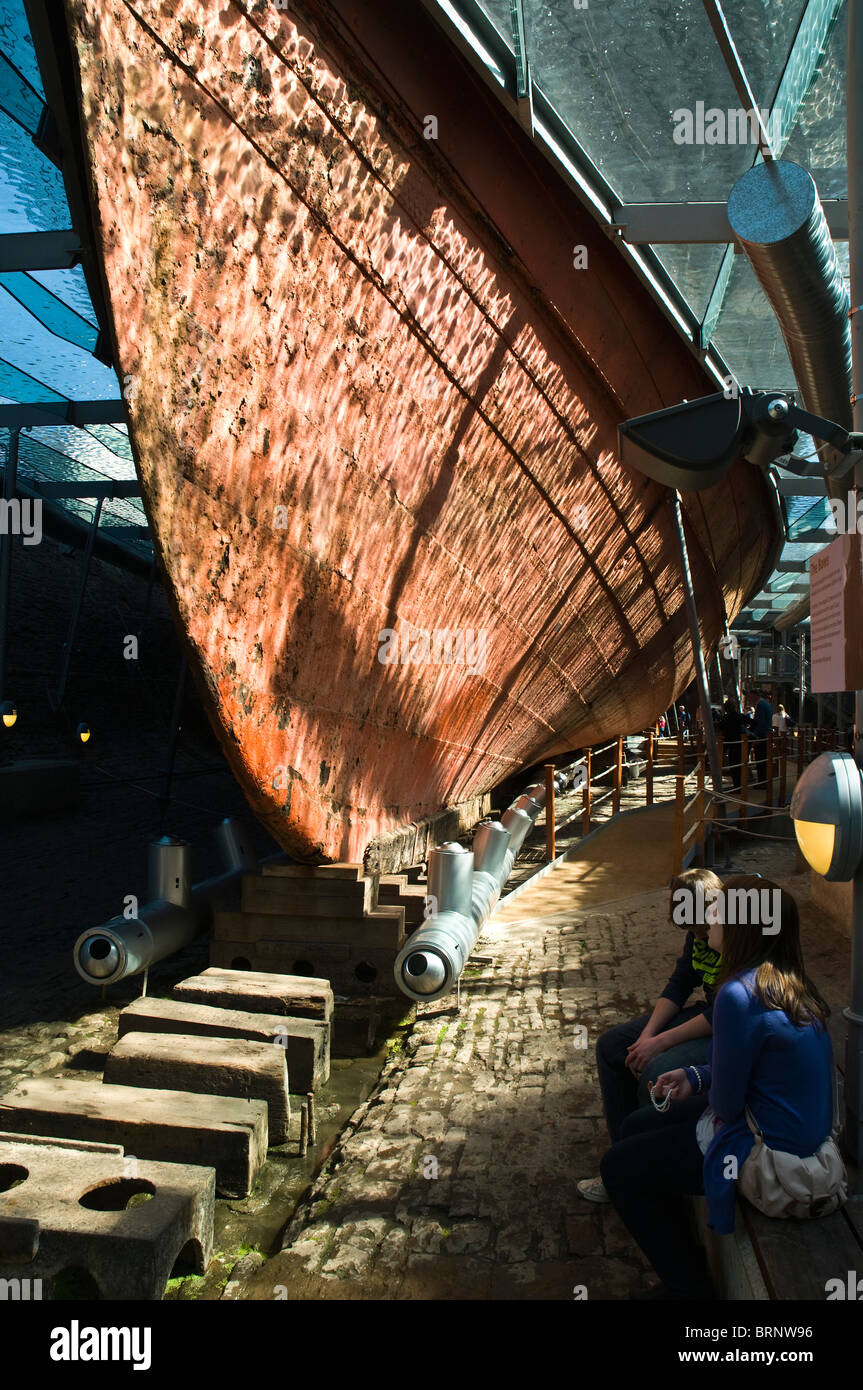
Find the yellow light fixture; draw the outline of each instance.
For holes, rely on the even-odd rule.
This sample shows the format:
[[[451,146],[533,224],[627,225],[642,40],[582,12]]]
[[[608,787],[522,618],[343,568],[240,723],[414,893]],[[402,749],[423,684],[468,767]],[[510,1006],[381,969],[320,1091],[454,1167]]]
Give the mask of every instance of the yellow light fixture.
[[[791,812],[796,837],[802,853],[812,868],[826,879],[832,881],[847,881],[853,878],[863,858],[863,776],[853,757],[846,753],[827,752],[820,755],[802,774],[795,788],[791,803]]]
[[[802,852],[807,861],[814,870],[822,876],[828,873],[834,856],[836,837],[836,826],[816,822],[797,820],[794,824],[796,836]]]
[[[12,728],[15,724],[17,720],[17,709],[12,700],[7,700],[0,704],[0,716],[5,727]]]
[[[84,722],[80,722],[76,731],[77,735],[82,743],[86,743],[90,740],[91,732],[89,726]]]

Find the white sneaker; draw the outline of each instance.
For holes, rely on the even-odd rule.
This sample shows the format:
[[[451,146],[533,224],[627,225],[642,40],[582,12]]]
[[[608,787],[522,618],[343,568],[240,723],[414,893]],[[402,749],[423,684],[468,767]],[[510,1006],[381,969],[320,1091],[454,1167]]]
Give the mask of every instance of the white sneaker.
[[[586,1200],[596,1203],[609,1203],[611,1199],[600,1177],[592,1179],[584,1179],[578,1182],[577,1189],[580,1195]]]

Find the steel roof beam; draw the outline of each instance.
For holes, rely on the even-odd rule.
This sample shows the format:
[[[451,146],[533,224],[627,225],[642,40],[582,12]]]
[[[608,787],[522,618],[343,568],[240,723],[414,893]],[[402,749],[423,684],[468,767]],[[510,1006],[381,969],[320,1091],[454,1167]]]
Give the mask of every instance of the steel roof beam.
[[[772,135],[773,156],[779,159],[786,145],[798,113],[816,75],[843,0],[808,0],[792,44],[766,124]],[[709,345],[722,310],[733,265],[734,249],[729,245],[720,266],[702,323],[701,344],[706,349]],[[754,163],[762,156],[758,153]]]
[[[774,159],[769,133],[763,122],[756,98],[726,22],[719,0],[703,0],[704,8],[730,75],[733,84],[744,109],[755,117],[760,135],[759,149],[765,159]]]
[[[103,499],[140,498],[140,485],[137,479],[129,480],[101,480],[95,481],[79,480],[72,482],[57,482],[34,477],[25,477],[21,479],[30,488],[47,500],[76,499]]]
[[[826,496],[826,488],[824,479],[820,477],[802,477],[796,476],[788,478],[779,478],[777,482],[781,496],[786,497],[821,497]]]
[[[679,203],[647,203],[625,204],[613,213],[614,226],[620,227],[624,240],[629,244],[710,244],[733,243],[734,236],[728,220],[726,203],[718,201]],[[831,235],[835,241],[848,240],[848,212],[846,199],[821,200]]]
[[[105,424],[127,424],[123,399],[112,400],[80,401],[53,401],[0,405],[0,428],[24,428],[38,426]]]
[[[82,247],[77,233],[71,230],[60,231],[0,234],[0,272],[28,272],[70,268],[75,266],[80,258]]]

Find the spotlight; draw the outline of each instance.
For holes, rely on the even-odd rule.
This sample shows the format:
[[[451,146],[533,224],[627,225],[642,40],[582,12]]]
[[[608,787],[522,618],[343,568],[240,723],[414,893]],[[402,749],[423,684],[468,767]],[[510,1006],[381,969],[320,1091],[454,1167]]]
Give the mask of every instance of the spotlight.
[[[863,435],[847,433],[833,422],[814,416],[792,404],[780,392],[756,392],[744,387],[734,397],[718,393],[622,422],[618,427],[621,460],[663,485],[683,491],[699,491],[718,484],[736,458],[741,457],[764,469],[782,455],[786,466],[798,473],[809,469],[809,464],[790,453],[800,430],[830,444],[837,453],[837,461],[829,470],[839,476],[859,459]]]
[[[0,716],[5,727],[12,728],[15,724],[17,720],[17,709],[13,701],[7,700],[0,704]]]
[[[84,722],[82,722],[77,726],[76,733],[82,743],[86,743],[90,740],[91,732],[89,726]]]
[[[791,811],[797,841],[806,860],[815,871],[829,881],[847,881],[853,878],[863,858],[863,776],[853,757],[846,753],[827,752],[815,759],[800,777],[792,796]]]

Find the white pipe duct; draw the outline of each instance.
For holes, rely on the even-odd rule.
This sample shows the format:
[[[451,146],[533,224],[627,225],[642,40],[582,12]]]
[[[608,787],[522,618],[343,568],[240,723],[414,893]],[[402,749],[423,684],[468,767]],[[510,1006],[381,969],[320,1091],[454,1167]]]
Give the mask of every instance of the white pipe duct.
[[[148,888],[151,898],[133,917],[118,916],[98,927],[85,930],[75,943],[73,958],[76,971],[87,983],[106,985],[142,972],[182,948],[211,926],[214,912],[233,907],[239,878],[258,867],[245,827],[232,817],[222,821],[215,831],[225,869],[223,873],[191,888],[189,869],[191,848],[189,843],[165,837],[148,845]]]
[[[474,833],[473,852],[453,841],[429,852],[428,887],[432,915],[412,934],[394,963],[396,984],[411,999],[429,1002],[449,992],[459,979],[480,932],[495,907],[518,854],[545,803],[545,786],[535,782],[511,805],[499,822],[483,821]],[[556,775],[555,783],[561,791],[567,778]]]

